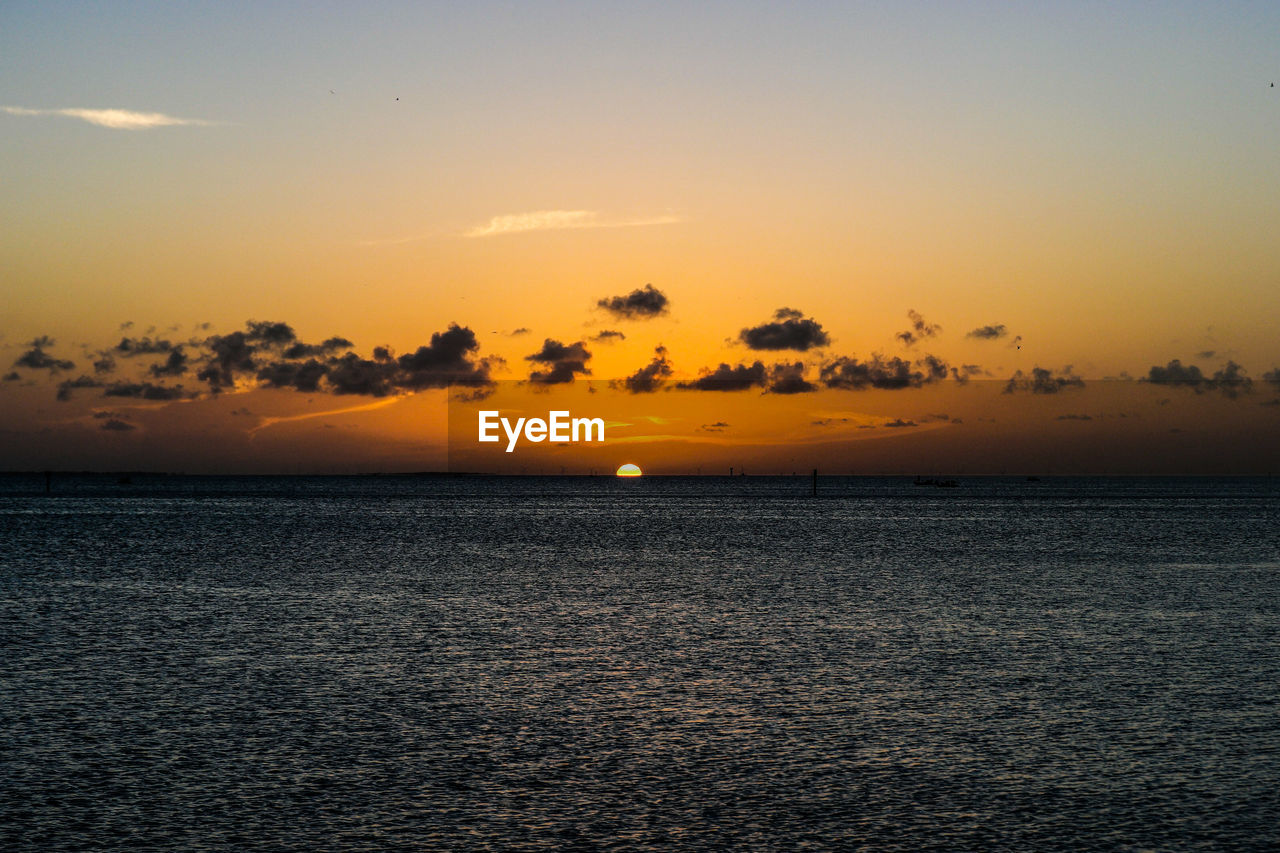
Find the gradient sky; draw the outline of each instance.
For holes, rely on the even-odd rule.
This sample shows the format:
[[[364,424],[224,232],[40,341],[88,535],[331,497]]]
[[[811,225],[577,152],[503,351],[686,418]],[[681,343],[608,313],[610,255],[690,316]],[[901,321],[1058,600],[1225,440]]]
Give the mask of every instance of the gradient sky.
[[[1174,447],[1136,468],[1267,473],[1277,458],[1280,345],[1280,87],[1280,5],[1256,4],[519,4],[46,4],[4,2],[0,15],[0,369],[19,378],[0,382],[1,468],[121,467],[196,470],[417,470],[441,463],[445,392],[348,395],[262,389],[252,370],[216,391],[195,378],[212,338],[246,329],[247,320],[285,322],[308,344],[339,335],[365,360],[377,345],[410,354],[455,323],[472,332],[495,380],[526,379],[545,340],[584,344],[599,388],[637,372],[665,345],[674,384],[725,364],[800,362],[812,382],[834,358],[940,359],[1001,392],[1016,372],[1078,377],[1090,387],[951,400],[947,432],[923,395],[964,389],[909,388],[885,399],[836,388],[802,394],[657,392],[652,415],[701,429],[703,400],[728,399],[762,434],[716,436],[759,460],[805,445],[804,464],[848,459],[854,436],[818,441],[830,411],[927,426],[933,444],[917,441],[884,469],[930,454],[972,471],[1008,468],[974,430],[988,416],[1032,447],[1071,421],[1091,431],[1075,470],[1121,470],[1120,450],[1088,458],[1090,442],[1126,448],[1120,413],[1143,416],[1148,435],[1198,435],[1193,459]],[[771,322],[781,307],[820,323],[829,343],[809,350],[752,351],[739,332]],[[92,363],[122,339],[147,336],[185,344],[190,370],[158,379],[147,372],[157,358],[118,358],[113,373],[95,374]],[[1108,377],[1155,378],[1175,359],[1207,382],[1162,388],[1130,380],[1123,395],[1083,399]],[[670,300],[655,317],[617,317],[596,304],[650,283]],[[145,378],[200,394],[182,402],[102,396],[106,386]],[[692,433],[653,453],[654,466],[698,468]],[[909,347],[895,336],[911,327],[908,310],[942,329]],[[42,353],[74,367],[17,365],[43,335]],[[85,375],[100,383],[55,400],[58,384]],[[1011,400],[1059,401],[1039,417]],[[1214,373],[1254,380],[1225,394]],[[997,324],[1007,333],[985,341],[966,333]],[[590,340],[606,329],[626,334],[614,344]]]

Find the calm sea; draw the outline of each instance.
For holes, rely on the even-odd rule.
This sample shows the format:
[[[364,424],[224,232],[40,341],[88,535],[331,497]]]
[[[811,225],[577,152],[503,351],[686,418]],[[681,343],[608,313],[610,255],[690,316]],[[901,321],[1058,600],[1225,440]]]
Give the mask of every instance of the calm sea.
[[[963,479],[955,489],[913,485],[911,479],[823,479],[814,498],[807,478],[201,478],[65,476],[0,478],[0,843],[6,850],[924,850],[1273,850],[1280,841],[1280,481],[1268,479]]]

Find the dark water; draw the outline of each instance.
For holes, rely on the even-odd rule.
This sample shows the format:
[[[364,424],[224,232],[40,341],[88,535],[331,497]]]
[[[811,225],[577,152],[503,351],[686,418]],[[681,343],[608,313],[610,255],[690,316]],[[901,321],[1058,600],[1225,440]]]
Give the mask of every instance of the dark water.
[[[1280,484],[1273,480],[966,480],[955,490],[915,486],[908,480],[826,479],[813,499],[806,479],[157,478],[56,478],[48,497],[41,478],[0,478],[0,846],[13,850],[902,849],[1146,850],[1274,848],[1280,837]]]

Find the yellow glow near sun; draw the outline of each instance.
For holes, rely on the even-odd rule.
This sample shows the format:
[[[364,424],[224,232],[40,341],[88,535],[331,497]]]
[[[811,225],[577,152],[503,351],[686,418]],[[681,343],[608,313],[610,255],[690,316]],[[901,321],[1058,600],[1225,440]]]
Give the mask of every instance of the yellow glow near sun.
[[[632,463],[626,463],[618,468],[616,474],[619,477],[639,477],[643,475],[640,467]]]

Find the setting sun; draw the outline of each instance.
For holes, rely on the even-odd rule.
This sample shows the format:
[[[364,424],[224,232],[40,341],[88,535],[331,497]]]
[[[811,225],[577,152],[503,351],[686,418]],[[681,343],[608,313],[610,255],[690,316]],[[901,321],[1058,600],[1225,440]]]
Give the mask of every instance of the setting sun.
[[[616,474],[619,477],[639,477],[643,475],[640,467],[632,463],[626,463],[618,468]]]

